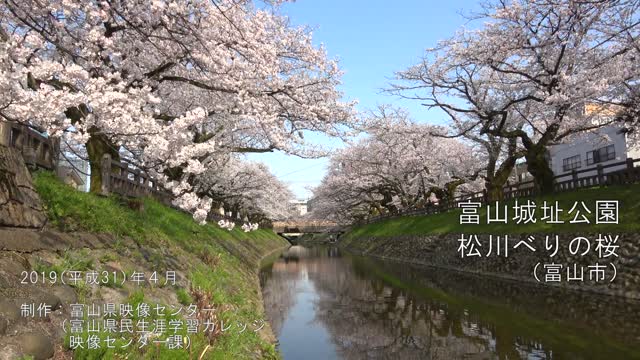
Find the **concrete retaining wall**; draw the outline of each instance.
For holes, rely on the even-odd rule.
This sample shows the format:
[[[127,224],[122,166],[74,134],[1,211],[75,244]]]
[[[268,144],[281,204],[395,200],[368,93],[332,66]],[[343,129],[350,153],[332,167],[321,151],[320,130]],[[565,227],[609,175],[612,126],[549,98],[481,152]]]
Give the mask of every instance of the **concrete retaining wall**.
[[[489,250],[489,235],[478,235],[480,246],[475,245],[483,257],[462,257],[459,251],[461,234],[442,235],[404,236],[384,238],[380,237],[348,239],[342,242],[341,246],[351,252],[358,254],[397,260],[412,263],[433,266],[505,279],[538,283],[635,299],[640,299],[640,234],[619,234],[618,241],[612,245],[619,245],[615,252],[618,256],[601,257],[596,249],[598,234],[563,234],[559,236],[557,253],[551,257],[555,250],[555,235],[550,242],[551,248],[547,252],[545,234],[531,234],[536,239],[531,242],[527,241],[528,236],[518,235],[509,235],[508,246],[508,256],[497,256],[495,237],[491,256],[486,257]],[[545,264],[555,264],[559,266],[560,282],[550,281],[553,277],[546,278],[550,269],[545,269]],[[578,247],[578,253],[573,255],[570,250],[570,244],[578,236],[589,240],[590,248],[587,254],[581,256],[587,249],[585,240],[581,240],[580,246],[573,242],[574,250]],[[570,274],[574,275],[574,263],[579,275],[583,270],[584,281],[567,281],[567,267]],[[605,279],[596,281],[596,264],[603,265]],[[521,239],[534,248],[535,252],[524,245],[513,248]],[[537,278],[533,275],[537,265]],[[615,273],[615,279],[611,281]]]

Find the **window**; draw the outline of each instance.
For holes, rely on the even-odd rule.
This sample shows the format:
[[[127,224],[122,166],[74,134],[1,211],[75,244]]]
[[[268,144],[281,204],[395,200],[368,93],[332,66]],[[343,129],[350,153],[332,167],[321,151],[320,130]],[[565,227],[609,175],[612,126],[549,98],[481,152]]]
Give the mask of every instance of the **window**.
[[[576,155],[571,157],[563,159],[563,171],[566,171],[565,172],[580,168],[581,166],[581,159],[580,155]]]
[[[615,152],[615,148],[613,144],[609,145],[593,151],[587,152],[587,165],[591,165],[615,159],[616,155]]]

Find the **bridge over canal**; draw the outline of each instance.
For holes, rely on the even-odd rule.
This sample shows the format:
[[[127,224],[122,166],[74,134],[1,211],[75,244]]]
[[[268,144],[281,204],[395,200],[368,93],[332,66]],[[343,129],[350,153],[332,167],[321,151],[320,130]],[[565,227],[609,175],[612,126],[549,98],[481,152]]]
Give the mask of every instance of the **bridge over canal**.
[[[293,220],[288,220],[286,221],[277,221],[273,223],[273,231],[293,242],[296,238],[306,234],[329,234],[332,238],[336,239],[345,232],[345,227],[335,222],[327,221]]]

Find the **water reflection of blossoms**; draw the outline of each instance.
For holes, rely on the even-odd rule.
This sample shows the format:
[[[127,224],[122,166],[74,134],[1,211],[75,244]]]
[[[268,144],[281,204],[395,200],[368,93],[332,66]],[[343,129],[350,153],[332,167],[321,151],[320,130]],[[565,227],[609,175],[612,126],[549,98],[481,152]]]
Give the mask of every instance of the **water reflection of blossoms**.
[[[623,311],[602,312],[602,300],[591,294],[586,299],[579,294],[558,293],[497,282],[483,281],[456,273],[428,271],[386,262],[373,265],[361,258],[342,258],[336,249],[310,249],[294,246],[275,263],[261,274],[265,307],[269,320],[277,334],[284,321],[294,320],[301,315],[295,313],[294,300],[298,281],[308,276],[317,299],[314,309],[315,322],[326,328],[341,357],[347,359],[376,358],[427,359],[517,359],[598,358],[610,353],[615,358],[628,358],[630,348],[624,346],[612,348],[613,341],[618,345],[634,342],[640,332],[635,324],[637,304],[616,304],[614,309],[627,309]],[[575,344],[574,338],[581,338],[581,344]],[[628,323],[621,321],[622,316],[630,319]]]

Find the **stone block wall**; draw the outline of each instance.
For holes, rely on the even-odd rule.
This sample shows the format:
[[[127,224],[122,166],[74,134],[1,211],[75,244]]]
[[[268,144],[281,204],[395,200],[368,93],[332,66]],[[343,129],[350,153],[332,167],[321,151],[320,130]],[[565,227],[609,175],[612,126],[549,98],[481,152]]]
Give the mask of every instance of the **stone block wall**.
[[[349,251],[359,254],[420,264],[511,280],[528,282],[618,296],[640,300],[640,234],[618,234],[617,242],[611,244],[620,246],[614,250],[617,256],[602,257],[596,249],[598,234],[590,234],[559,234],[558,251],[552,256],[555,251],[555,237],[552,236],[551,249],[547,250],[546,234],[530,234],[535,238],[531,243],[526,239],[531,235],[510,235],[508,242],[508,256],[496,255],[495,238],[491,256],[487,256],[489,239],[488,235],[477,235],[481,246],[476,247],[482,256],[462,257],[459,251],[461,235],[457,234],[363,238],[353,239],[341,245]],[[555,264],[559,269],[561,281],[547,281],[554,278],[545,276],[549,271],[544,265]],[[575,255],[570,250],[570,244],[577,236],[590,240],[590,250],[584,255],[580,255],[587,250],[586,243],[583,239],[579,247],[574,241],[573,250],[579,250]],[[574,276],[574,264],[578,274],[583,271],[584,280],[567,280],[567,270]],[[605,280],[597,279],[596,264],[604,266]],[[524,245],[513,248],[519,241],[525,241],[537,251],[532,251]],[[538,279],[533,275],[535,269]]]
[[[15,149],[0,145],[0,226],[10,227],[33,228],[42,228],[46,222],[46,216],[43,210],[41,201],[33,185],[31,176],[19,151]]]

